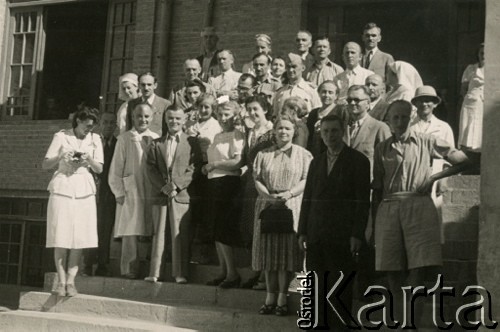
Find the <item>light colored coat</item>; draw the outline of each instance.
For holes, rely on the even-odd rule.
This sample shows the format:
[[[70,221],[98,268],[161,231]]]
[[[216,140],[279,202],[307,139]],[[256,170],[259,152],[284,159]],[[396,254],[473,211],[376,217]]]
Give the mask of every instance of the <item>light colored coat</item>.
[[[138,235],[136,236],[146,236],[151,235],[151,221],[148,201],[146,193],[149,191],[146,175],[146,157],[145,152],[152,141],[160,136],[148,129],[144,132],[140,134],[134,129],[119,135],[111,165],[108,179],[110,187],[115,197],[125,197],[125,201],[123,205],[117,204],[114,237]]]

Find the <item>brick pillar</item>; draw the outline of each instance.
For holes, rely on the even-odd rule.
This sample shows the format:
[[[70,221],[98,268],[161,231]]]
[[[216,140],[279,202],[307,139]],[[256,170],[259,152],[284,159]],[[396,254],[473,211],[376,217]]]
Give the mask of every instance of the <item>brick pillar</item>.
[[[483,128],[483,143],[481,161],[481,210],[479,228],[479,246],[477,274],[478,283],[490,291],[493,304],[493,317],[496,321],[500,321],[500,209],[500,177],[498,172],[500,168],[500,146],[499,142],[500,130],[500,83],[500,1],[494,0],[486,0],[485,62],[485,100]]]

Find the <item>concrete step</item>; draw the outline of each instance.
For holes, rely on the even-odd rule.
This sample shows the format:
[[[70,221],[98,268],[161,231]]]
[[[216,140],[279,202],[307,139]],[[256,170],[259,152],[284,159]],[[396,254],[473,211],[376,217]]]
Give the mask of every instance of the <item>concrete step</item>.
[[[11,284],[0,284],[0,307],[11,309],[17,309],[19,305],[19,296],[20,292],[35,291],[42,291],[43,288],[34,287],[17,285]]]
[[[231,308],[237,310],[247,310],[255,313],[265,301],[265,292],[245,289],[222,289],[217,287],[194,284],[179,284],[168,282],[149,283],[142,280],[133,280],[103,277],[77,277],[76,281],[76,285],[80,293],[84,294],[161,304],[180,305],[195,305],[213,307]],[[53,289],[55,289],[58,282],[56,273],[46,273],[45,278],[44,291],[49,292]],[[290,311],[294,313],[299,309],[300,297],[300,293],[290,293],[288,301]]]
[[[63,313],[45,312],[25,311],[17,310],[19,311],[0,312],[0,331],[31,332],[55,332],[80,331],[121,332],[152,331],[156,332],[173,331],[194,331],[188,329],[171,326],[167,326],[163,324],[156,324],[142,321],[134,321],[101,317],[93,317],[81,315]]]
[[[250,311],[204,306],[163,305],[95,296],[80,294],[72,298],[55,296],[48,293],[38,292],[28,292],[22,294],[20,300],[20,309],[24,310],[74,314],[96,318],[104,317],[116,319],[128,320],[132,322],[143,321],[171,326],[210,331],[289,331],[298,330],[296,325],[297,317],[292,314],[287,317],[265,316],[257,315],[256,310]]]

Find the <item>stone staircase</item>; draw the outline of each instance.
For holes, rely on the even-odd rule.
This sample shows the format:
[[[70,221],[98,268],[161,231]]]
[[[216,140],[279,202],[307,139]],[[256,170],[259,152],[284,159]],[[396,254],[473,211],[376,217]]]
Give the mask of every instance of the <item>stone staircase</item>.
[[[265,292],[241,289],[224,289],[196,284],[181,285],[168,282],[150,283],[140,280],[133,280],[99,277],[78,277],[76,281],[80,294],[73,298],[52,296],[50,292],[57,283],[56,273],[47,273],[43,292],[32,291],[20,293],[19,310],[0,312],[0,331],[139,331],[181,331],[186,330],[209,331],[289,331],[298,330],[296,323],[299,298],[299,293],[291,293],[289,300],[291,314],[286,317],[266,316],[258,315],[257,311],[264,301]]]

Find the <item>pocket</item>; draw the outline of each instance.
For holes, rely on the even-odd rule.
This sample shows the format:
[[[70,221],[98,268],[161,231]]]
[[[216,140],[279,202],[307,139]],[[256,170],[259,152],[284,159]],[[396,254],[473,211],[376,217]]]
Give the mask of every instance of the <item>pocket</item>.
[[[137,187],[135,179],[133,175],[131,175],[123,178],[124,188],[126,192],[135,191]]]

